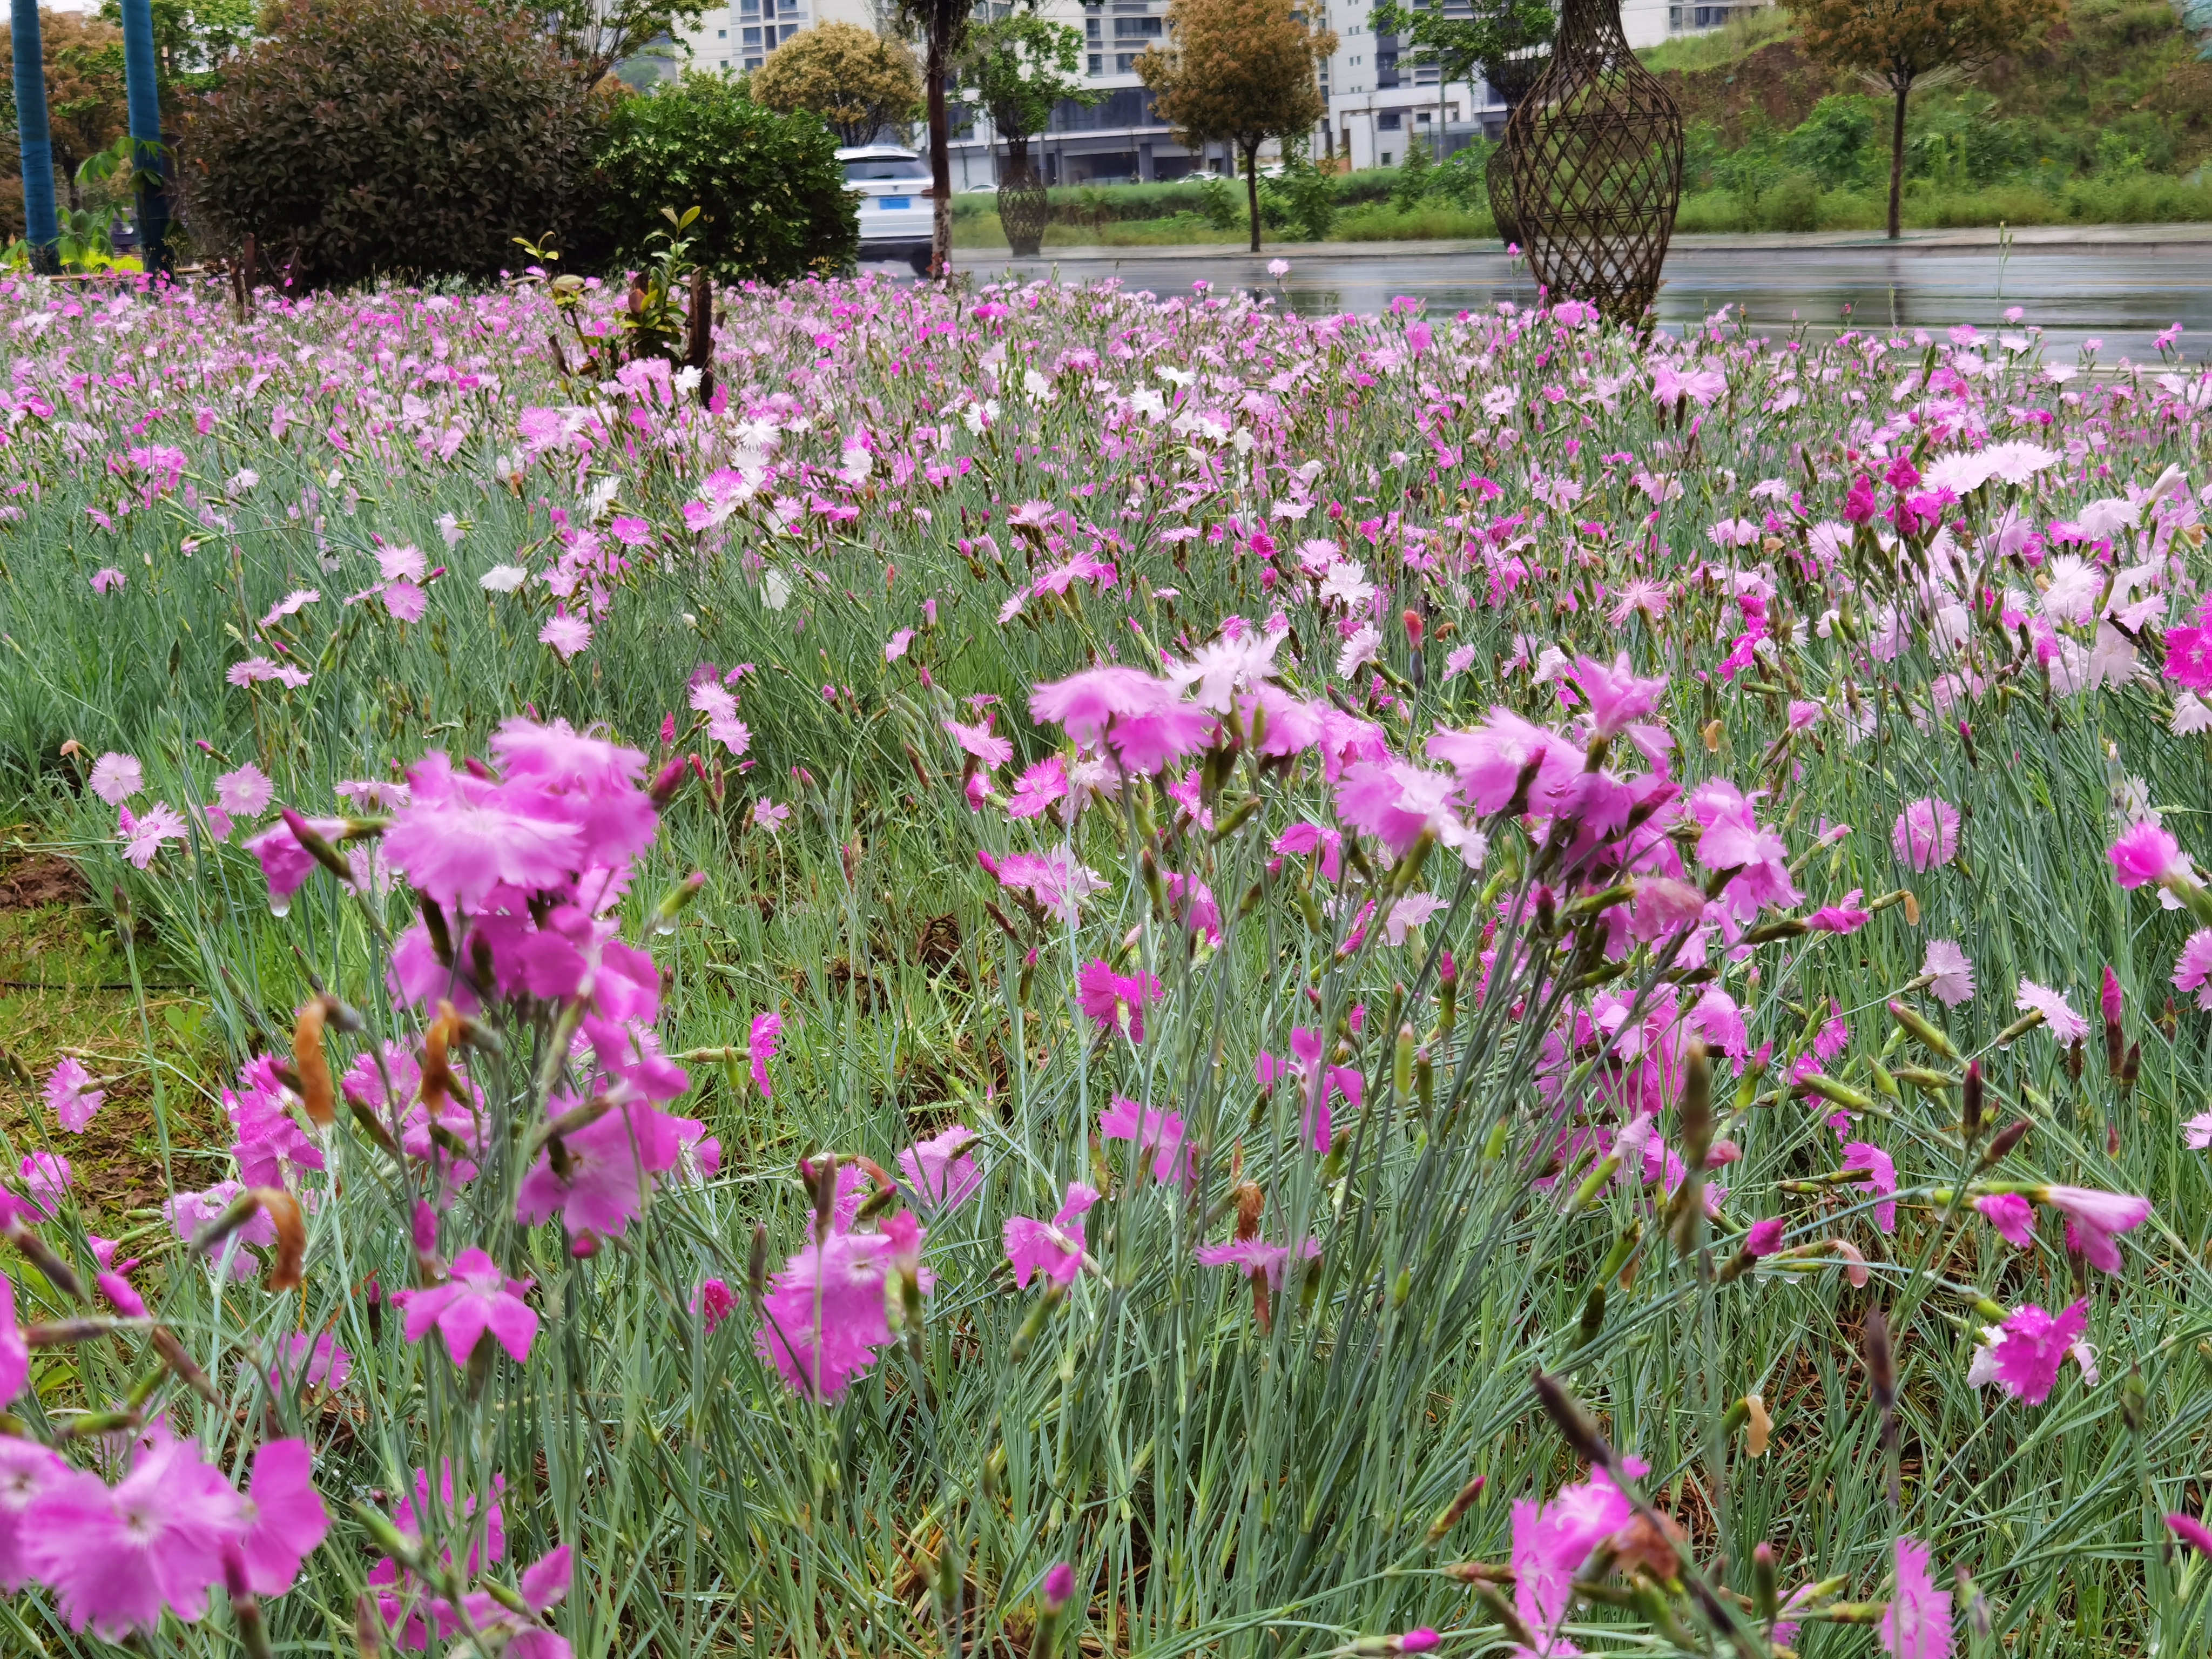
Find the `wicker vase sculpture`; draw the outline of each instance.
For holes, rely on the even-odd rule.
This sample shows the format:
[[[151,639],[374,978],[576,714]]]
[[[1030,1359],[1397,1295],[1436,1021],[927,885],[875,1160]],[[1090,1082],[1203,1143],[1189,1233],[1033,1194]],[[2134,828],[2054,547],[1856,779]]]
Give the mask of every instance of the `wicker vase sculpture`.
[[[996,199],[1001,223],[1013,254],[1018,257],[1036,257],[1040,252],[1042,232],[1048,215],[1048,192],[1025,154],[1011,160],[998,187]]]
[[[1514,211],[1510,144],[1504,141],[1509,131],[1490,154],[1484,166],[1486,195],[1499,237],[1509,244],[1520,241],[1519,222]],[[1534,54],[1507,57],[1485,67],[1485,79],[1505,103],[1510,118],[1549,64],[1548,51]]]
[[[1573,298],[1594,302],[1605,319],[1621,323],[1640,323],[1655,295],[1680,200],[1684,135],[1680,111],[1662,85],[1635,58],[1622,33],[1618,0],[1566,0],[1549,67],[1513,112],[1506,133],[1514,218],[1536,276],[1553,301]]]

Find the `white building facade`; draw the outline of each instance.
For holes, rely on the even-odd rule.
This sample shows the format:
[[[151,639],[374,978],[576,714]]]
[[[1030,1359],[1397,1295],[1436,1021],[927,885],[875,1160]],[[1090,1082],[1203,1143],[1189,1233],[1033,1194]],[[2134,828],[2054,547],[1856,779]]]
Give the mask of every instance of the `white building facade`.
[[[1085,36],[1085,78],[1101,98],[1091,106],[1063,102],[1048,132],[1031,141],[1031,153],[1050,185],[1082,185],[1173,179],[1197,172],[1231,173],[1234,160],[1224,144],[1195,155],[1175,142],[1135,73],[1136,57],[1165,39],[1167,0],[1039,0],[1039,14],[1076,28]],[[1372,32],[1369,0],[1312,0],[1318,26],[1336,31],[1339,48],[1320,71],[1329,115],[1310,137],[1314,156],[1363,169],[1401,166],[1409,147],[1419,143],[1439,158],[1462,148],[1477,135],[1496,137],[1507,118],[1504,103],[1483,82],[1440,83],[1437,67],[1416,64],[1397,38]],[[888,30],[890,8],[876,0],[731,0],[708,12],[682,41],[696,69],[738,74],[757,68],[775,46],[807,27],[834,21]],[[1632,46],[1641,47],[1724,23],[1735,8],[1692,0],[1623,0],[1623,23]],[[987,120],[957,115],[951,159],[955,190],[991,189],[997,180],[998,148]],[[1468,15],[1472,0],[1426,0],[1444,5],[1448,15]]]

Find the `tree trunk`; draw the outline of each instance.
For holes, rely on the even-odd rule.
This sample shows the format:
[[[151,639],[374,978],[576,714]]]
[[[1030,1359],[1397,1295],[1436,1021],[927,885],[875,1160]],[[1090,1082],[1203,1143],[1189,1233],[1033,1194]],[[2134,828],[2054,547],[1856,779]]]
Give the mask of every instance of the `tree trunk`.
[[[58,268],[56,246],[58,232],[54,204],[54,172],[45,82],[40,15],[34,0],[12,0],[11,15],[14,84],[27,229],[33,270],[50,273]]]
[[[933,238],[930,274],[934,280],[944,280],[951,276],[951,228],[949,131],[945,91],[951,21],[947,0],[938,0],[930,11],[926,76],[931,168],[933,181]]]
[[[1255,255],[1261,250],[1260,212],[1256,179],[1256,154],[1259,145],[1257,141],[1248,144],[1239,141],[1239,147],[1243,153],[1248,188],[1248,203],[1249,222],[1249,251]]]
[[[121,15],[127,110],[142,264],[149,275],[167,270],[168,200],[163,177],[169,167],[163,139],[150,0],[122,0]]]
[[[1899,240],[1901,233],[1901,193],[1906,125],[1906,112],[1910,88],[1909,81],[1896,92],[1893,126],[1893,147],[1888,208],[1887,233],[1889,240]]]

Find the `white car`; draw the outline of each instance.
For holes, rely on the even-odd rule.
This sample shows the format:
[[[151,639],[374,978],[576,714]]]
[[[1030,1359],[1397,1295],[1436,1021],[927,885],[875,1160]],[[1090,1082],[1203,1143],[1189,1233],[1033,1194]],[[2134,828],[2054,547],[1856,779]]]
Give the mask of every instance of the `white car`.
[[[911,149],[892,145],[869,145],[840,149],[837,153],[848,188],[860,197],[860,261],[906,260],[918,274],[927,274],[932,252],[934,205],[931,172],[927,161]]]

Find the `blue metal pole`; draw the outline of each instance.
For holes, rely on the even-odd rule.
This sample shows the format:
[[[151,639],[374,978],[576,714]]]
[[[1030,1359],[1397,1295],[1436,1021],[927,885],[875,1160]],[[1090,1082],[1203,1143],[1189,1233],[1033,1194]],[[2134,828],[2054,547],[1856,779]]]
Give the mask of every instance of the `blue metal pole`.
[[[140,181],[136,201],[143,264],[149,272],[167,267],[165,246],[168,217],[166,190],[149,187],[149,174],[167,168],[162,136],[150,0],[120,0],[129,131],[132,143],[134,173]]]
[[[27,234],[34,269],[50,272],[57,269],[58,230],[49,120],[44,79],[41,31],[37,0],[11,0],[11,46]]]

